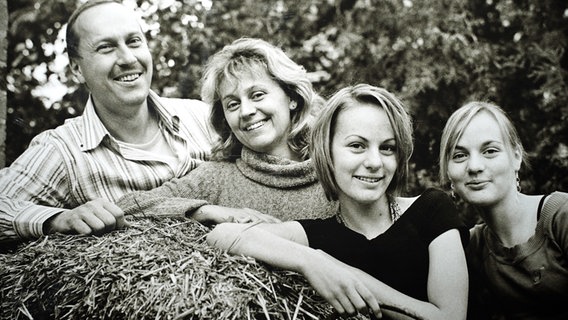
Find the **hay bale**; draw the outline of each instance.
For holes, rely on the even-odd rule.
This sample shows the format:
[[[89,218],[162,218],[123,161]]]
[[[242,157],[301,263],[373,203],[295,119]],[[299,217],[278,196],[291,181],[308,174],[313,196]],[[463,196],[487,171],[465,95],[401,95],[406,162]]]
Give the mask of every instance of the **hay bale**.
[[[232,319],[330,319],[337,318],[330,305],[320,298],[302,276],[292,272],[273,269],[250,258],[229,255],[207,245],[205,238],[207,228],[193,221],[146,217],[134,219],[130,228],[112,232],[99,237],[89,236],[50,235],[33,242],[22,245],[12,253],[0,254],[0,319]]]

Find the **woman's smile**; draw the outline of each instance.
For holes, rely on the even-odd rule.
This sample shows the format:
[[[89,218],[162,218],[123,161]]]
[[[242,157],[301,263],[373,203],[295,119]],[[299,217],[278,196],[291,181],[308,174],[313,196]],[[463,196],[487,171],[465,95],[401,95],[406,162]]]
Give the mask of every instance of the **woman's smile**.
[[[369,177],[363,176],[354,176],[355,178],[359,180],[367,183],[371,183],[373,184],[379,182],[382,178]]]
[[[246,131],[251,131],[259,129],[263,127],[267,122],[267,120],[261,120],[256,122],[255,122],[249,125],[246,125],[244,129]]]

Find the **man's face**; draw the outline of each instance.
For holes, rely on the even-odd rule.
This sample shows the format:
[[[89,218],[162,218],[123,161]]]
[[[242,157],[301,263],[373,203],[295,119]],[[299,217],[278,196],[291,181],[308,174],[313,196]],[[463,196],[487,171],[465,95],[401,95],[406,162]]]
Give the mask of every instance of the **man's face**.
[[[74,27],[80,40],[78,53],[81,57],[71,63],[74,73],[85,82],[91,93],[98,110],[103,108],[112,113],[119,112],[127,112],[129,108],[137,108],[146,102],[150,87],[152,75],[152,58],[144,35],[141,30],[139,23],[133,11],[117,3],[107,3],[88,9],[79,16]]]

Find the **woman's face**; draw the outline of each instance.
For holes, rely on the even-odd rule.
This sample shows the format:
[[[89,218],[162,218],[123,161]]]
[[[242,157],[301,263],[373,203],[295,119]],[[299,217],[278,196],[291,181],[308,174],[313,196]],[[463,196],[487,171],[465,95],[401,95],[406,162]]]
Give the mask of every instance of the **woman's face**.
[[[454,191],[466,201],[473,204],[483,206],[489,206],[497,203],[510,194],[516,192],[516,171],[520,169],[521,159],[519,152],[513,152],[511,147],[506,142],[495,118],[489,113],[483,111],[472,118],[471,122],[466,127],[453,152],[450,156],[448,166],[448,176],[454,186]]]
[[[356,103],[339,112],[337,116],[334,133],[332,137],[331,153],[334,169],[334,176],[339,188],[338,198],[342,202],[347,201],[359,204],[369,204],[375,202],[385,195],[387,189],[393,178],[397,168],[396,143],[393,129],[386,113],[382,108],[372,104],[364,103]]]
[[[293,151],[289,148],[287,141],[291,126],[290,111],[295,105],[286,94],[276,81],[272,80],[267,73],[264,71],[255,73],[249,72],[244,72],[240,74],[239,78],[232,81],[222,81],[220,87],[220,95],[226,121],[237,139],[245,146],[254,151],[292,159],[296,158]]]

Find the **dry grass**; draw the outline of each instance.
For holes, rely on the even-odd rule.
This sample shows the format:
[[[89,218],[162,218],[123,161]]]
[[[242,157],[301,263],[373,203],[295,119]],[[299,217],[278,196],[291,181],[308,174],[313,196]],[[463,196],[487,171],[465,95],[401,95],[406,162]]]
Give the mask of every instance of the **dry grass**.
[[[132,221],[132,227],[98,237],[51,235],[21,246],[14,252],[0,255],[0,319],[213,319],[337,319],[331,307],[316,294],[302,277],[294,273],[280,270],[274,270],[249,258],[229,255],[207,245],[205,235],[208,229],[190,220],[143,218]]]

